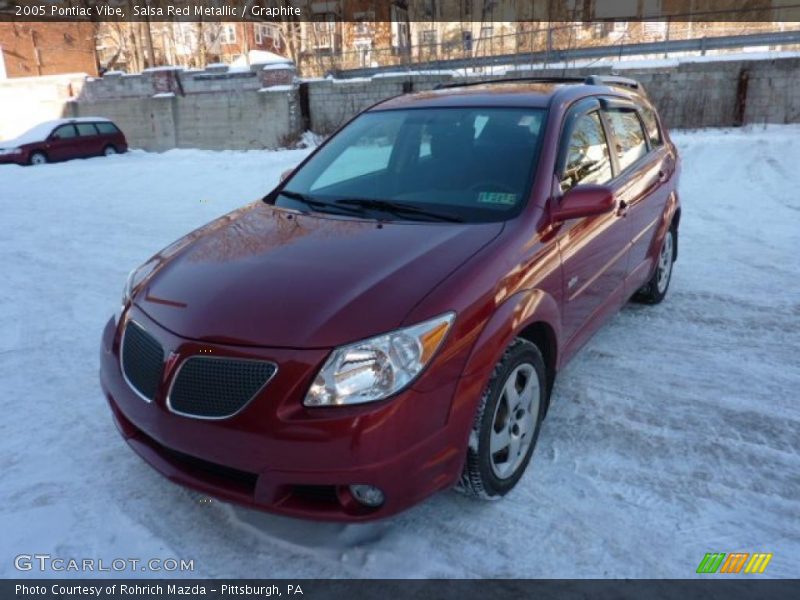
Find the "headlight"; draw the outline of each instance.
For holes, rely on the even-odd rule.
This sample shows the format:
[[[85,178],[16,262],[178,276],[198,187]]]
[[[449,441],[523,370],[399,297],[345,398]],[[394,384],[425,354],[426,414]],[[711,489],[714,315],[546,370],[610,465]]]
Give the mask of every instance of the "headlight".
[[[335,349],[322,367],[305,397],[304,404],[310,407],[360,404],[385,399],[406,387],[423,371],[445,338],[455,317],[455,313],[450,312],[419,324]]]
[[[21,153],[21,149],[19,148],[12,148],[8,149],[0,149],[0,156],[5,155],[11,155]]]

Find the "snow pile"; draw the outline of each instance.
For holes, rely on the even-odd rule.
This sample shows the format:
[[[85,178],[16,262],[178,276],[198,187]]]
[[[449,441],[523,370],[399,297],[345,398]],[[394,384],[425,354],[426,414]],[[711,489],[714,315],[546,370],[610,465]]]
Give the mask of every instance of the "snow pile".
[[[683,160],[680,256],[667,300],[657,307],[628,306],[607,325],[560,375],[532,465],[516,489],[501,502],[483,504],[446,492],[391,520],[369,525],[318,524],[285,519],[215,502],[209,504],[157,474],[130,451],[116,432],[97,380],[100,332],[119,301],[126,273],[187,231],[269,192],[283,171],[301,161],[309,150],[232,152],[176,150],[161,154],[136,153],[28,168],[0,165],[3,277],[0,298],[0,406],[3,416],[0,444],[0,576],[14,577],[13,556],[23,552],[111,560],[117,557],[174,557],[195,560],[195,577],[503,577],[691,577],[706,551],[774,552],[767,576],[796,577],[800,543],[800,406],[795,399],[800,377],[800,261],[796,260],[800,241],[800,126],[676,134]]]

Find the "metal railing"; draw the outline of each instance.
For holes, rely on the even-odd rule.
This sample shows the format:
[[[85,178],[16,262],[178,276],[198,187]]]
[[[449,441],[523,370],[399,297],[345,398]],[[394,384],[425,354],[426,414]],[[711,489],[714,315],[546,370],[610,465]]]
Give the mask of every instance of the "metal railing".
[[[800,48],[800,23],[781,24],[795,28],[790,30],[718,35],[726,28],[705,29],[697,27],[694,32],[686,27],[669,29],[656,33],[646,32],[644,23],[638,23],[637,36],[626,33],[593,37],[575,35],[579,28],[585,29],[587,25],[583,24],[520,32],[470,40],[469,44],[451,40],[433,44],[423,44],[404,48],[376,48],[369,51],[366,62],[364,52],[351,52],[329,53],[324,56],[305,55],[300,61],[301,72],[305,75],[319,75],[332,74],[339,78],[365,77],[386,72],[417,70],[438,70],[481,69],[494,66],[520,67],[527,65],[539,67],[557,63],[637,56],[655,56],[668,57],[677,53],[684,54],[689,53],[704,54],[709,51],[722,51],[756,47],[783,48],[795,46]],[[727,31],[746,31],[745,24],[729,24]],[[762,28],[766,24],[755,24]]]

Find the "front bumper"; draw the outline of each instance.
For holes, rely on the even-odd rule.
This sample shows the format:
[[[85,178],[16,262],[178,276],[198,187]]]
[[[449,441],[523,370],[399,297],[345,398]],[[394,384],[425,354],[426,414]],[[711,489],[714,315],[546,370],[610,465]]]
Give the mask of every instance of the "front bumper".
[[[122,376],[119,360],[120,328],[112,318],[103,331],[100,380],[120,433],[141,457],[170,480],[215,497],[272,512],[312,519],[358,521],[385,517],[409,507],[433,493],[452,486],[460,476],[464,455],[464,432],[448,423],[451,400],[460,380],[438,381],[436,376],[426,378],[426,386],[415,386],[387,401],[356,407],[306,408],[301,404],[308,386],[329,350],[270,349],[209,344],[180,338],[157,324],[134,306],[130,309],[136,320],[163,344],[167,358],[160,387],[153,402],[146,402],[131,389]],[[240,412],[228,419],[213,421],[201,420],[174,414],[165,406],[164,395],[181,360],[202,351],[218,355],[271,360],[280,366],[273,380]],[[385,494],[385,503],[376,509],[362,506],[350,496],[348,485],[365,484],[379,487]]]
[[[0,164],[14,164],[23,165],[27,164],[27,157],[25,153],[18,153],[16,154],[10,154],[0,155]]]

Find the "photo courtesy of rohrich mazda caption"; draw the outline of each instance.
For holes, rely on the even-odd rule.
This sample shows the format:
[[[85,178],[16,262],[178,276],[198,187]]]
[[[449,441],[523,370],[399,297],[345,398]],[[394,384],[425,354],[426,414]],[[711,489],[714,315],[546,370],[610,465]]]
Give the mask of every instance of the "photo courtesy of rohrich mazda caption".
[[[129,274],[119,311],[104,327],[101,355],[101,382],[120,432],[140,456],[169,479],[221,499],[277,513],[313,519],[356,521],[388,517],[448,487],[487,500],[512,490],[533,457],[557,373],[604,323],[630,299],[655,305],[665,298],[679,248],[678,154],[643,88],[631,79],[593,76],[585,79],[521,79],[454,85],[388,99],[361,113],[321,145],[264,198],[213,221],[170,245]]]

